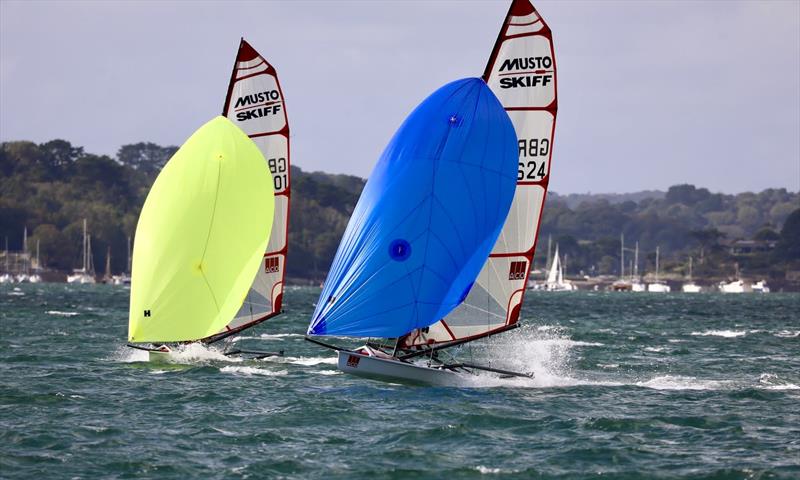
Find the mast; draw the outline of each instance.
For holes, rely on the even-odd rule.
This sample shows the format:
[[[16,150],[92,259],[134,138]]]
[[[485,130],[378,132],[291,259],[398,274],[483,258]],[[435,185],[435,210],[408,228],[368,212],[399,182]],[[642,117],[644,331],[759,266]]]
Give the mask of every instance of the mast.
[[[620,261],[620,280],[624,279],[624,233],[621,233],[620,238],[621,236],[621,247],[620,254],[621,252]]]
[[[546,263],[546,269],[550,269],[552,262],[552,234],[548,234],[548,245]]]
[[[82,257],[82,272],[87,274],[88,270],[87,264],[88,256],[88,252],[87,229],[87,221],[85,217],[83,220],[83,224]]]
[[[655,265],[656,269],[655,276],[655,282],[658,283],[659,279],[659,256],[660,248],[658,245],[656,248],[656,258]]]
[[[36,247],[36,271],[41,270],[40,257],[39,252],[40,254],[40,240],[41,239],[37,238]]]
[[[127,268],[126,273],[129,274],[131,273],[131,239],[130,234],[127,238]]]
[[[30,257],[28,253],[27,229],[25,225],[23,236],[23,257],[25,264],[24,272],[26,276],[29,274],[30,266]]]
[[[216,342],[282,313],[282,301],[285,281],[291,186],[290,169],[290,132],[284,97],[276,69],[246,41],[242,37],[238,50],[227,92],[222,115],[227,117],[253,140],[262,152],[272,175],[272,184],[263,187],[274,192],[274,213],[272,230],[260,268],[239,310],[233,320],[219,332],[202,340],[207,343]]]
[[[691,280],[693,276],[692,272],[693,264],[693,259],[691,255],[689,258],[689,279]]]
[[[639,244],[638,239],[635,244],[634,263],[633,269],[634,271],[634,277],[638,279],[639,278],[638,269],[638,260],[639,248]]]
[[[412,331],[403,341],[402,348],[414,348],[476,337],[490,332],[497,332],[519,321],[526,286],[538,240],[540,224],[548,187],[557,109],[557,70],[551,30],[539,13],[528,0],[513,0],[507,13],[484,71],[483,78],[503,105],[514,126],[517,136],[518,157],[517,186],[512,204],[499,238],[464,301],[445,318],[425,330]]]
[[[91,247],[91,235],[87,235],[87,258],[86,262],[89,275],[93,276],[95,272]]]
[[[10,271],[9,257],[8,244],[8,236],[5,236],[5,273],[9,273]]]
[[[110,281],[111,277],[111,249],[109,245],[107,248],[106,262],[105,265],[105,271],[104,278],[106,281]]]

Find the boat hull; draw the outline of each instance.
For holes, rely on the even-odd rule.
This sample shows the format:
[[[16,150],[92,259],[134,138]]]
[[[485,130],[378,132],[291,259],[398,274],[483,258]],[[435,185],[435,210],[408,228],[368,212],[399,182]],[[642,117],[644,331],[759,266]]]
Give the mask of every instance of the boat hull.
[[[392,359],[385,359],[348,351],[338,351],[338,367],[342,372],[359,376],[383,381],[409,383],[423,385],[456,386],[465,384],[463,376],[450,371],[421,366]]]

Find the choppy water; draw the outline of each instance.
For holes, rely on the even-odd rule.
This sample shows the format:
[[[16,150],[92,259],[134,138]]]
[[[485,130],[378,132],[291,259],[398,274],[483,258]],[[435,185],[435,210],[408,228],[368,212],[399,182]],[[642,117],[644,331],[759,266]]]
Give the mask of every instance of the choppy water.
[[[303,341],[302,336],[319,290],[295,287],[286,293],[286,315],[244,336],[247,347],[286,350],[286,358],[238,362],[202,348],[183,353],[178,364],[149,365],[145,354],[125,348],[128,290],[107,286],[26,285],[16,288],[0,285],[0,478],[449,478],[800,478],[800,295],[735,295],[532,293],[526,298],[525,327],[461,354],[502,366],[535,372],[535,380],[498,381],[483,376],[464,388],[418,387],[383,383],[344,375],[335,370],[333,353]]]

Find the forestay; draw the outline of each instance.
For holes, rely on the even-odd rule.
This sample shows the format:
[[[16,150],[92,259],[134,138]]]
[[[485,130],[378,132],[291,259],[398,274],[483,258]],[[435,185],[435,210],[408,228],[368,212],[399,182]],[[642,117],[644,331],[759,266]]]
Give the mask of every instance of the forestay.
[[[514,0],[499,35],[485,70],[483,77],[505,108],[513,122],[518,140],[518,157],[517,187],[509,214],[499,238],[465,301],[441,321],[427,329],[413,332],[402,340],[401,346],[410,348],[467,338],[505,328],[518,322],[526,283],[535,250],[539,226],[548,183],[557,105],[556,69],[551,30],[528,0]]]
[[[133,254],[128,337],[131,342],[178,342],[199,340],[223,328],[234,316],[257,271],[272,225],[273,194],[262,186],[271,179],[258,146],[226,118],[220,116],[206,124],[193,134],[166,164],[157,177],[146,199],[137,224]],[[252,216],[258,204],[258,216]]]
[[[265,158],[272,174],[272,182],[264,185],[265,189],[274,190],[275,200],[275,211],[272,232],[259,270],[236,316],[223,330],[205,341],[215,341],[255,325],[280,313],[284,286],[289,215],[290,177],[289,127],[283,95],[275,68],[243,39],[240,44],[225,103],[223,114],[243,130],[258,146]],[[256,216],[265,214],[257,209]]]
[[[495,96],[480,78],[458,80],[437,90],[412,112],[387,146],[363,191],[341,241],[308,330],[311,335],[396,337],[437,321],[458,305],[468,293],[474,280],[497,238],[511,204],[516,179],[516,139],[510,120]]]

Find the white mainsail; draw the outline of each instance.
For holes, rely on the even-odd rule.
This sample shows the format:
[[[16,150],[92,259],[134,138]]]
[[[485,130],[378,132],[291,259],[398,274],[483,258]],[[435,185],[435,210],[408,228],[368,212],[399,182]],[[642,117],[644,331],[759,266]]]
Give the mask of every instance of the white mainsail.
[[[257,145],[264,155],[273,176],[273,185],[264,188],[274,187],[275,207],[272,231],[264,256],[262,265],[238,313],[222,332],[210,337],[205,341],[214,341],[255,325],[280,313],[284,286],[289,215],[290,183],[289,129],[284,100],[276,70],[254,49],[243,38],[240,44],[225,103],[223,114],[244,131]]]
[[[493,250],[464,301],[444,319],[426,329],[413,331],[402,340],[401,347],[409,348],[471,338],[507,328],[518,321],[527,279],[535,250],[543,206],[547,190],[557,107],[556,68],[551,31],[543,19],[528,0],[513,0],[485,70],[483,78],[504,106],[514,125],[518,139],[519,163],[516,192],[506,222]]]
[[[558,246],[556,245],[555,256],[550,269],[546,283],[551,284],[561,283],[562,279],[561,273],[561,269],[558,250]]]

